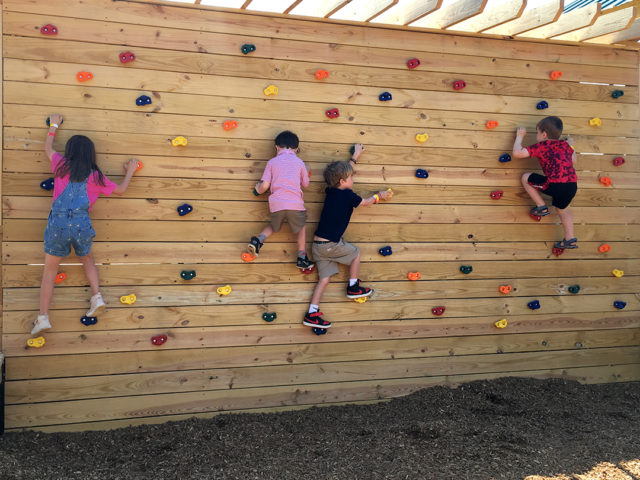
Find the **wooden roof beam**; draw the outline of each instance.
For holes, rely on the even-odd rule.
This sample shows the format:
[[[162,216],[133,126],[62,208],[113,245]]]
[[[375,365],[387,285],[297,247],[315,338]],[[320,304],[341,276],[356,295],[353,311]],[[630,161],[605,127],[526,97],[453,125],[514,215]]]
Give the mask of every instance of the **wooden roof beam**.
[[[328,17],[351,2],[351,0],[325,0],[321,1],[313,0],[303,0],[286,13],[294,15],[306,16],[324,18]]]
[[[561,15],[557,21],[551,24],[531,30],[518,35],[518,36],[530,38],[542,38],[546,39],[555,36],[560,35],[592,25],[601,14],[601,5],[598,1],[586,6]]]
[[[564,9],[564,0],[552,0],[552,1],[531,9],[525,10],[523,14],[519,18],[489,29],[483,31],[483,33],[510,36],[516,35],[536,28],[550,24],[558,20]]]
[[[403,0],[376,17],[370,22],[375,23],[381,23],[397,25],[406,25],[419,19],[440,8],[442,4],[443,0]]]
[[[480,14],[457,24],[449,29],[458,31],[475,32],[480,32],[520,17],[526,8],[527,4],[527,0],[508,0],[499,4],[491,4]]]
[[[637,7],[632,7],[610,13],[606,12],[599,17],[591,26],[577,30],[567,34],[551,37],[555,40],[572,41],[580,42],[592,38],[624,30],[631,26],[637,16]]]
[[[398,3],[399,0],[351,0],[353,1],[341,8],[331,15],[330,18],[340,20],[357,21],[366,22],[372,19]]]
[[[628,42],[636,41],[640,39],[640,18],[637,18],[628,29],[596,37],[586,40],[586,43],[609,44]],[[636,48],[640,48],[640,45],[636,44]]]
[[[487,4],[487,0],[460,0],[450,5],[441,8],[417,21],[410,24],[410,26],[437,29],[445,29],[483,12]]]

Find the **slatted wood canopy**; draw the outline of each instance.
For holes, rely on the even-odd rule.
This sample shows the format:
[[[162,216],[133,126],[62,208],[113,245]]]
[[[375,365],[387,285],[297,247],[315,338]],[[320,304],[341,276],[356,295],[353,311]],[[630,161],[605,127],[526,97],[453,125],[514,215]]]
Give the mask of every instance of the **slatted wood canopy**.
[[[2,299],[2,350],[6,357],[6,426],[10,429],[74,430],[110,428],[236,411],[259,411],[386,399],[432,385],[511,375],[572,378],[591,383],[640,379],[640,326],[638,288],[640,221],[638,114],[638,52],[632,49],[464,35],[138,1],[83,0],[3,0]],[[329,161],[348,158],[349,145],[360,141],[368,146],[359,163],[355,190],[363,194],[391,186],[395,193],[391,202],[357,210],[345,238],[361,246],[363,279],[377,291],[374,298],[361,306],[344,298],[345,271],[329,286],[321,308],[334,325],[326,336],[316,337],[300,324],[317,276],[302,276],[294,266],[295,240],[287,229],[269,239],[256,263],[244,264],[239,255],[247,242],[269,219],[266,198],[255,198],[251,190],[273,152],[273,137],[285,128],[301,137],[301,155],[314,174],[305,196],[312,233],[323,201],[322,169]],[[58,151],[72,134],[83,133],[94,139],[103,171],[118,182],[124,160],[134,155],[144,163],[124,198],[99,199],[92,214],[97,235],[93,248],[109,309],[92,328],[79,324],[90,296],[82,270],[73,256],[63,268],[68,278],[56,288],[51,315],[53,326],[42,349],[25,348],[31,323],[37,312],[42,258],[42,236],[52,198],[38,184],[50,175],[43,147],[46,134],[44,119],[52,112],[61,112],[66,119],[55,140]],[[572,209],[581,248],[553,257],[550,246],[562,235],[556,215],[537,223],[528,218],[530,202],[519,183],[521,172],[538,168],[535,159],[499,163],[498,156],[510,151],[518,124],[532,129],[546,113],[561,116],[576,142],[580,188]],[[179,218],[175,208],[186,201],[195,207],[191,214]],[[41,36],[40,26],[50,23],[59,28],[57,36]],[[173,147],[170,140],[179,134],[189,138],[187,147]],[[134,101],[140,94],[150,95],[154,103],[139,108]],[[136,61],[121,65],[118,54],[131,50]],[[277,321],[265,324],[260,315],[268,310],[278,313]],[[409,71],[404,63],[411,57],[421,58],[421,67]],[[262,90],[271,83],[280,89],[276,97],[265,97]],[[77,71],[93,72],[91,82],[77,83]],[[153,347],[151,336],[168,334],[166,345]],[[135,305],[121,305],[119,296],[136,293]],[[245,56],[239,51],[242,44],[255,43],[257,51]],[[215,289],[230,283],[233,294],[220,298]],[[194,281],[179,278],[184,268],[198,271]],[[338,107],[342,116],[330,121],[323,112]],[[226,132],[220,124],[236,119],[239,128]],[[415,178],[415,168],[428,168],[428,180]],[[423,273],[418,283],[406,280],[410,270]],[[376,251],[391,244],[394,254],[383,258]],[[328,69],[329,79],[315,80],[315,70]],[[431,307],[445,305],[443,317],[433,317]],[[507,297],[497,291],[502,283],[514,286]],[[452,83],[463,78],[466,89],[454,92]],[[393,93],[392,102],[377,100],[382,91]],[[545,112],[535,110],[543,98],[551,105]],[[498,129],[485,130],[486,120],[499,121]],[[610,176],[614,185],[604,188],[598,178]],[[460,274],[461,264],[474,266],[471,275]],[[526,308],[533,298],[541,302],[539,311]],[[422,131],[430,136],[423,145],[414,139]],[[493,326],[501,318],[509,319],[506,330]],[[602,118],[602,127],[589,126],[590,117]],[[558,81],[548,78],[553,69],[564,72]],[[489,193],[504,190],[502,200],[491,200]],[[628,303],[622,311],[612,307],[615,299]],[[612,159],[621,155],[626,163],[614,168]],[[602,242],[612,246],[608,254],[597,251]],[[626,271],[622,279],[612,276],[613,268]],[[576,283],[582,288],[575,296],[567,288]],[[622,89],[625,95],[612,99],[613,89]]]

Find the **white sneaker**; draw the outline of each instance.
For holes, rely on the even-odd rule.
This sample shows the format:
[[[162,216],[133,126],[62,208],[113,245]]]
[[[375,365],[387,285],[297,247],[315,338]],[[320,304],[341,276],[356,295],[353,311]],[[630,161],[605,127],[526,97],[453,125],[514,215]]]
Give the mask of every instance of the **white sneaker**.
[[[97,313],[101,313],[105,308],[106,306],[104,302],[100,293],[97,293],[91,297],[90,304],[90,308],[85,315],[89,317],[92,316],[96,316]]]
[[[36,320],[33,323],[34,326],[30,333],[33,335],[43,330],[52,328],[52,325],[50,323],[48,313],[43,315],[38,315]]]

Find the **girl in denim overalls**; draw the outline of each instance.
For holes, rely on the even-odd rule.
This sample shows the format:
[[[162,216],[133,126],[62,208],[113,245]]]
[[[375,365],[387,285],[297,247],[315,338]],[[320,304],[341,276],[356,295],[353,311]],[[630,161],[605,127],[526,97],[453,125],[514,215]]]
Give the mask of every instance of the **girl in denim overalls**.
[[[45,144],[45,151],[51,162],[51,169],[55,176],[53,202],[44,236],[45,262],[40,294],[40,312],[30,333],[35,334],[42,330],[51,328],[48,312],[53,292],[54,282],[59,265],[63,258],[69,255],[72,245],[76,255],[82,263],[92,291],[92,295],[86,316],[93,316],[104,308],[105,304],[100,294],[98,272],[91,251],[91,247],[95,233],[88,213],[100,194],[109,195],[113,193],[120,195],[124,194],[137,167],[137,160],[132,159],[125,163],[126,174],[121,184],[116,184],[103,175],[96,163],[94,143],[88,138],[81,135],[73,135],[66,144],[64,157],[53,150],[53,143],[58,126],[63,120],[61,114],[51,114],[50,119],[50,128]]]

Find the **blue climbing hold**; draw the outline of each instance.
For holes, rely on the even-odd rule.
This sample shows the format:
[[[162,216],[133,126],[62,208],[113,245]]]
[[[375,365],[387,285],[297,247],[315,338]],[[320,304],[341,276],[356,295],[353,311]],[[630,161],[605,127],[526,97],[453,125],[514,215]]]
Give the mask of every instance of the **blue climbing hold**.
[[[241,48],[242,53],[245,55],[246,55],[256,50],[256,46],[252,44],[243,44]]]
[[[191,212],[193,209],[194,208],[190,205],[185,203],[186,204],[181,205],[177,207],[177,210],[180,216],[184,216]]]
[[[392,254],[393,253],[392,250],[391,246],[387,246],[380,248],[378,251],[380,255],[384,256],[388,256]]]
[[[267,322],[271,322],[275,320],[277,317],[277,313],[275,312],[264,312],[262,315],[263,320]]]
[[[141,106],[147,105],[152,103],[152,101],[150,97],[146,95],[140,95],[136,100],[136,105]]]
[[[327,333],[327,329],[326,328],[312,327],[312,332],[317,335],[323,335]]]
[[[98,318],[94,316],[88,316],[84,315],[86,316],[82,316],[80,320],[83,325],[88,326],[97,324],[98,320]]]
[[[48,191],[52,190],[54,187],[54,178],[52,177],[49,178],[40,183],[40,188],[41,188]]]
[[[616,99],[624,95],[624,91],[620,90],[613,90],[611,94],[612,98]]]
[[[415,173],[415,176],[418,178],[428,178],[429,174],[428,173],[425,169],[417,169]]]
[[[469,274],[471,273],[473,269],[472,266],[468,265],[463,265],[459,267],[460,272],[464,274]]]
[[[379,95],[379,100],[382,101],[388,101],[392,100],[392,95],[388,92],[384,92]]]
[[[499,161],[502,163],[510,162],[511,161],[511,157],[510,154],[506,153],[499,157]]]
[[[187,280],[191,280],[196,277],[196,271],[194,270],[182,270],[180,275],[182,279]]]
[[[573,285],[568,287],[568,291],[573,294],[575,294],[579,293],[580,289],[580,286],[578,285]]]
[[[548,102],[543,100],[544,101],[540,101],[537,105],[536,108],[539,110],[547,109],[549,107]]]
[[[532,310],[535,310],[540,308],[540,305],[539,300],[533,300],[527,304],[528,308]]]
[[[614,301],[613,306],[618,309],[623,309],[626,307],[627,303],[623,301]]]

